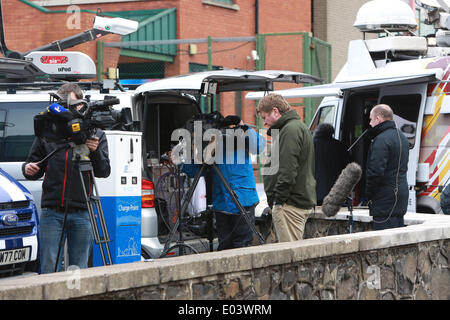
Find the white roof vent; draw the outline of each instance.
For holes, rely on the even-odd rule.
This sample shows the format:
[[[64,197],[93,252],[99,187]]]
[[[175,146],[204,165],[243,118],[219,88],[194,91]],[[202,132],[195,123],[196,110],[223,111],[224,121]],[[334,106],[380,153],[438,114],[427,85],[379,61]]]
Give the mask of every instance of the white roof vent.
[[[370,32],[399,31],[404,31],[413,30],[418,26],[415,18],[415,14],[411,7],[406,3],[400,0],[374,0],[366,3],[360,8],[353,26],[357,28],[362,32]]]

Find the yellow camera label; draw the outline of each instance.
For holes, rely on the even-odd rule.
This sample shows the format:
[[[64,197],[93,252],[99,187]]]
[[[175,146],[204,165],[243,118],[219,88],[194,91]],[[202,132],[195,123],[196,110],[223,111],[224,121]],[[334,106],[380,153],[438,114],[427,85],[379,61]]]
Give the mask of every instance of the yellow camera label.
[[[72,130],[73,132],[77,132],[81,130],[80,125],[79,123],[76,123],[72,124]]]

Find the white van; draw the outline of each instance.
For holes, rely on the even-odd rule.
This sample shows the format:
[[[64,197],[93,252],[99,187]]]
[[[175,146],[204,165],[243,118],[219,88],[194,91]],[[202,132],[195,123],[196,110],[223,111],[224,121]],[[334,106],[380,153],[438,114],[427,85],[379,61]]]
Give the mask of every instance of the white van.
[[[144,225],[144,207],[150,207],[158,217],[158,233],[161,239],[167,240],[167,234],[171,229],[176,219],[175,211],[173,202],[176,194],[173,181],[164,185],[161,181],[171,173],[171,169],[164,161],[175,142],[170,140],[174,129],[183,128],[188,120],[201,113],[200,102],[202,94],[210,94],[215,95],[224,92],[257,90],[272,91],[274,82],[311,83],[321,81],[312,75],[289,71],[270,70],[254,71],[230,70],[219,70],[195,73],[171,77],[142,85],[137,88],[133,97],[133,119],[139,122],[142,133],[143,149],[143,184],[151,189],[144,191],[151,195],[150,200],[143,204],[142,248],[151,257],[159,257],[163,250],[152,238],[145,236],[151,233],[144,229],[155,225]],[[186,229],[198,235],[204,235],[204,229],[200,222],[192,218]]]
[[[337,76],[333,83],[315,86],[275,91],[287,98],[324,97],[317,110],[310,126],[313,132],[319,123],[331,123],[335,129],[334,137],[343,142],[348,149],[369,127],[369,112],[375,104],[384,103],[391,106],[395,114],[394,119],[398,128],[403,132],[409,141],[409,159],[407,176],[409,188],[408,212],[441,213],[439,202],[440,194],[450,178],[450,86],[450,47],[430,46],[431,40],[413,35],[402,35],[416,26],[414,13],[408,5],[398,0],[393,0],[388,7],[385,1],[376,0],[367,2],[360,10],[355,24],[361,31],[378,33],[387,32],[388,36],[365,40],[354,40],[349,43],[347,62]],[[370,140],[362,138],[350,151],[351,160],[360,164],[363,169],[363,176],[354,190],[354,198],[357,203],[364,203],[365,166]],[[265,93],[248,93],[246,99],[260,99]],[[437,42],[442,44],[442,39],[438,38]]]

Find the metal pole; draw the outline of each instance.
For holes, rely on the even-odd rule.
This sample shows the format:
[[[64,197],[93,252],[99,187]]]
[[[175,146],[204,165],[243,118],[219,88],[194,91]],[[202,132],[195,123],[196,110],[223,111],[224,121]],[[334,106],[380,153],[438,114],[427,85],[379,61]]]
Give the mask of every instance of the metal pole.
[[[198,43],[221,42],[254,42],[256,38],[255,36],[245,37],[233,37],[213,38],[209,36],[208,38],[179,39],[161,40],[136,41],[112,42],[103,43],[105,47],[121,47],[140,46],[163,45],[190,44]]]
[[[104,57],[103,52],[104,54],[104,42],[102,41],[97,41],[97,67],[96,65],[97,71],[97,81],[101,82],[102,80],[103,82],[103,73]]]

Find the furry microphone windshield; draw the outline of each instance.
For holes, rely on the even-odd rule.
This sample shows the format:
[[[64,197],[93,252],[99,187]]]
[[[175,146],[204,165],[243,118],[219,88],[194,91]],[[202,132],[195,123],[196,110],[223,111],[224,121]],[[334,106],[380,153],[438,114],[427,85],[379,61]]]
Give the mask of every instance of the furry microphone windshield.
[[[330,217],[336,215],[339,210],[347,199],[354,187],[360,179],[362,174],[362,169],[357,163],[353,162],[346,166],[342,171],[335,183],[328,194],[324,199],[322,206],[322,211],[326,216]]]

